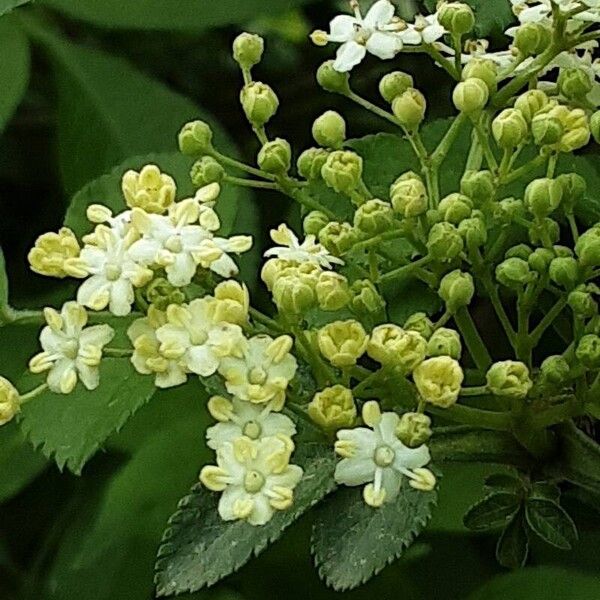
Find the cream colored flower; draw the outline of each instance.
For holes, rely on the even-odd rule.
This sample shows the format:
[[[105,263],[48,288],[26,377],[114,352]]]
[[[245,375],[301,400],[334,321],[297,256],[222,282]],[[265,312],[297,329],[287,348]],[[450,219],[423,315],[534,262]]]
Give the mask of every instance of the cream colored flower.
[[[405,330],[395,324],[384,324],[374,328],[371,334],[367,350],[368,355],[385,366],[397,366],[403,368],[406,372],[410,372],[426,358],[427,342],[421,334],[412,330]]]
[[[221,282],[217,285],[214,291],[214,297],[216,301],[214,304],[215,318],[216,321],[221,321],[242,326],[246,324],[248,320],[249,308],[250,302],[248,289],[244,283],[239,283],[233,280],[229,280]]]
[[[60,278],[71,277],[82,278],[88,275],[85,263],[80,257],[80,246],[74,234],[69,228],[63,227],[57,233],[49,232],[38,237],[34,246],[28,254],[28,260],[33,271],[42,275]]]
[[[0,375],[0,427],[12,420],[16,414],[20,411],[20,396],[17,390],[10,381]]]
[[[162,173],[156,165],[145,165],[139,173],[131,169],[122,176],[122,191],[127,205],[131,208],[139,207],[148,213],[163,214],[175,202],[176,188],[175,181],[169,175]]]
[[[427,402],[443,408],[447,408],[455,404],[458,398],[464,377],[462,369],[456,360],[448,356],[440,356],[424,360],[413,372],[413,378],[420,396]]]
[[[367,348],[369,338],[361,324],[355,320],[347,320],[345,321],[336,321],[325,326],[318,331],[317,339],[319,348],[322,354],[334,365],[338,367],[346,367],[354,365],[357,361],[364,353]]]
[[[308,414],[315,423],[327,430],[335,430],[345,427],[350,427],[355,423],[357,416],[357,412],[353,397],[351,390],[341,385],[337,384],[317,392],[309,404],[307,410]]]

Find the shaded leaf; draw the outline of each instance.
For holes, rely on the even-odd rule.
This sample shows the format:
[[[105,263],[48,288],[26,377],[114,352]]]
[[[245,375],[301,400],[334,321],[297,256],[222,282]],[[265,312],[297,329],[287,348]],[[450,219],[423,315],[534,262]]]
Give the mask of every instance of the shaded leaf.
[[[483,531],[500,527],[505,527],[518,509],[520,504],[520,498],[514,494],[506,492],[498,492],[489,495],[471,507],[464,517],[464,523],[467,528],[476,531]]]
[[[0,0],[0,16],[1,16],[9,12],[18,7],[26,4],[32,1],[30,0]]]
[[[577,539],[578,535],[575,525],[570,517],[562,507],[555,502],[546,499],[534,498],[527,501],[525,511],[527,522],[532,530],[542,539],[551,545],[564,550],[571,549],[572,545]]]
[[[517,494],[523,491],[524,488],[523,483],[519,478],[511,474],[501,473],[494,473],[485,479],[484,485],[490,489],[501,490]]]
[[[498,541],[496,549],[496,556],[499,563],[506,568],[515,569],[523,566],[526,562],[529,550],[529,542],[523,512],[521,509],[512,519],[502,533]]]

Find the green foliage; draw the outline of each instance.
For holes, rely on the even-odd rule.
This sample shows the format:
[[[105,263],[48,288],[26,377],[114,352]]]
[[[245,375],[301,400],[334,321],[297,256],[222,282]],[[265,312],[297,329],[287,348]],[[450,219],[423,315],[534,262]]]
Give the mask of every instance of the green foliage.
[[[6,265],[5,261],[4,254],[0,246],[0,315],[2,314],[2,310],[8,308],[9,292],[9,285],[6,270]],[[0,316],[0,324],[2,318]]]
[[[529,499],[526,505],[526,516],[527,522],[531,529],[543,540],[551,545],[564,550],[569,550],[578,537],[575,525],[570,517],[558,503],[545,499],[535,499]]]
[[[165,596],[188,591],[195,591],[212,584],[238,569],[254,555],[258,554],[279,537],[285,529],[296,520],[308,509],[332,490],[335,459],[330,448],[320,444],[303,442],[292,459],[304,469],[304,476],[294,492],[294,504],[289,510],[278,512],[267,525],[254,527],[245,522],[223,522],[217,513],[217,497],[199,485],[193,487],[190,494],[180,501],[178,510],[169,521],[158,556],[156,580],[158,595]]]
[[[502,533],[498,541],[496,549],[496,558],[501,565],[507,568],[514,569],[523,566],[526,562],[529,550],[529,541],[528,534],[522,509],[515,514]]]
[[[360,489],[340,489],[317,509],[312,539],[312,546],[316,565],[322,578],[337,591],[352,589],[363,583],[382,570],[387,564],[400,557],[426,525],[437,500],[437,491],[425,492],[415,490],[404,481],[397,500],[375,509],[365,504]]]
[[[498,492],[489,495],[470,508],[464,518],[464,523],[467,528],[476,531],[483,531],[500,527],[504,527],[517,511],[519,507],[520,501],[519,497],[507,492]]]
[[[27,4],[32,0],[0,0],[0,16],[1,16],[13,10],[18,7]]]

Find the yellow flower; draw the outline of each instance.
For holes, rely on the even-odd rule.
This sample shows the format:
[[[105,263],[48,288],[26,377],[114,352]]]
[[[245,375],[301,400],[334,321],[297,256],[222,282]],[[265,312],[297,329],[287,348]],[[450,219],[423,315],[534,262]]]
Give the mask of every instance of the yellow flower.
[[[0,426],[5,424],[12,420],[19,411],[20,409],[20,397],[18,392],[11,382],[0,375]]]
[[[457,402],[464,376],[462,369],[457,361],[447,356],[440,356],[424,360],[413,372],[413,378],[420,396],[427,402],[443,408],[448,408]]]
[[[346,427],[351,427],[354,423],[357,416],[357,412],[351,390],[341,385],[335,385],[317,392],[308,406],[308,413],[313,421],[325,429],[330,430],[337,430]]]
[[[44,234],[37,238],[35,245],[28,254],[28,260],[33,271],[42,275],[60,278],[71,277],[82,278],[87,276],[86,264],[80,257],[80,246],[74,234],[69,228],[63,227],[57,233],[51,232]]]
[[[214,320],[217,322],[225,322],[242,326],[247,323],[249,308],[249,293],[245,284],[241,284],[233,280],[227,280],[217,285],[214,291],[214,297],[216,301],[214,304]]]
[[[122,179],[122,191],[127,205],[131,208],[138,207],[149,213],[164,214],[175,199],[176,187],[175,181],[168,175],[162,173],[156,165],[145,165],[139,173],[132,170],[126,172]]]
[[[371,335],[367,349],[369,356],[385,366],[398,366],[407,372],[411,372],[417,365],[423,361],[426,355],[427,343],[424,337],[418,332],[411,330],[405,330],[394,324],[384,324],[374,328]]]
[[[317,337],[319,348],[321,352],[334,366],[341,367],[353,366],[364,353],[367,348],[369,338],[362,325],[357,320],[347,320],[345,321],[337,321],[329,324],[319,330]]]

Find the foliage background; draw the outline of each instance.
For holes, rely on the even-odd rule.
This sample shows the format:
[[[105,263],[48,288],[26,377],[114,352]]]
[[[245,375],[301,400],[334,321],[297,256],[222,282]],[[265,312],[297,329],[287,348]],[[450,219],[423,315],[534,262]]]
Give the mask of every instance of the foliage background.
[[[60,303],[72,291],[67,284],[51,284],[27,271],[26,253],[39,233],[59,228],[71,197],[84,185],[134,156],[176,151],[175,135],[184,122],[198,116],[212,121],[221,147],[252,162],[258,148],[237,104],[241,78],[229,50],[233,36],[243,28],[266,35],[267,51],[255,75],[274,86],[282,105],[271,126],[272,134],[288,138],[298,150],[310,145],[310,124],[324,109],[339,109],[351,124],[351,137],[388,129],[374,118],[319,90],[313,77],[317,66],[332,52],[311,46],[306,36],[346,6],[327,0],[39,0],[31,7],[26,0],[0,0],[0,243],[5,254],[12,304],[20,308]],[[208,420],[203,408],[205,392],[191,385],[156,396],[84,468],[82,478],[63,472],[25,441],[15,423],[0,429],[0,594],[1,600],[145,600],[153,596],[152,572],[156,550],[166,521],[209,457],[201,436]],[[597,552],[600,530],[581,503],[573,509],[582,539],[571,554],[534,546],[530,568],[509,575],[495,564],[492,538],[469,534],[462,524],[462,514],[478,497],[488,468],[454,466],[446,470],[434,522],[407,555],[363,588],[345,595],[349,598],[479,598],[575,599],[600,597],[600,585]],[[223,600],[285,597],[326,599],[338,597],[320,583],[310,561],[308,515],[259,558],[215,588],[186,598]],[[236,230],[255,233],[258,251],[243,266],[250,281],[268,228],[285,217],[297,224],[299,216],[285,200],[271,193],[249,194],[226,189]],[[393,67],[411,72],[431,103],[429,117],[448,116],[451,85],[441,71],[431,69],[426,60],[412,55],[398,59]],[[6,327],[0,331],[0,372],[16,380],[36,346],[36,328]],[[479,32],[498,44],[511,15],[507,0],[471,0],[480,17]],[[366,96],[376,101],[377,80],[391,66],[371,59],[353,75],[353,85]],[[408,17],[420,8],[415,0],[397,1]],[[257,285],[253,296],[264,303]]]

